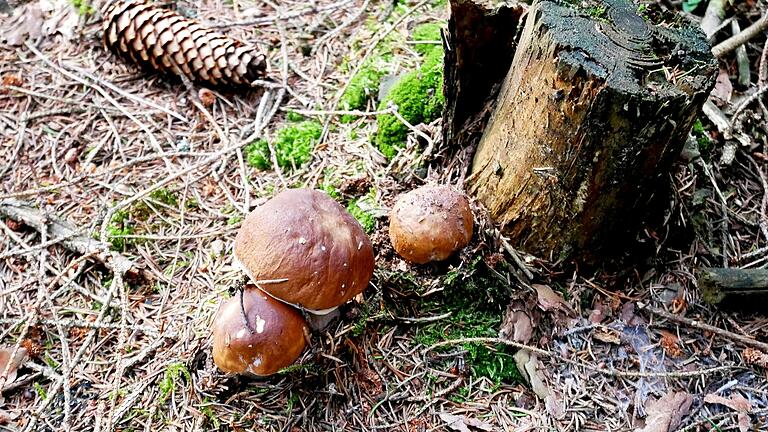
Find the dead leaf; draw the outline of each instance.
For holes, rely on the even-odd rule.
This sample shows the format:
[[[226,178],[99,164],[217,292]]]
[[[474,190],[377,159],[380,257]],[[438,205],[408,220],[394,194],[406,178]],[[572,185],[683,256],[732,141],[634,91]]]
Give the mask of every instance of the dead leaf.
[[[14,348],[6,349],[0,349],[0,388],[12,383],[16,380],[18,367],[27,359],[27,352],[25,348],[20,347],[13,358],[11,358]],[[5,376],[5,380],[2,380],[2,377],[7,368],[7,373]]]
[[[752,408],[751,402],[739,394],[733,394],[729,399],[719,395],[710,393],[704,397],[704,402],[711,403],[720,404],[739,412],[744,412],[746,413],[751,412]]]
[[[492,425],[474,418],[467,417],[463,415],[454,415],[447,413],[438,413],[439,417],[446,423],[447,427],[453,430],[461,432],[471,432],[470,427],[477,430],[488,431],[492,431],[493,427]]]
[[[663,396],[657,400],[649,400],[645,406],[647,414],[645,427],[637,430],[637,432],[667,432],[674,431],[681,424],[682,420],[689,412],[694,398],[688,392],[670,392]]]
[[[40,0],[41,7],[47,18],[42,26],[43,35],[48,36],[58,34],[62,35],[65,40],[71,40],[75,38],[79,17],[78,12],[68,0]]]
[[[555,398],[555,395],[551,394],[544,399],[546,412],[557,420],[561,420],[565,418],[565,409],[562,403]]]
[[[6,88],[10,86],[17,87],[21,87],[25,84],[22,78],[17,75],[9,73],[7,73],[2,76],[0,87],[0,94],[5,94],[10,90]]]
[[[533,332],[533,323],[529,315],[523,310],[513,310],[508,308],[501,327],[500,328],[499,335],[501,338],[522,343],[527,343],[532,338]]]
[[[749,431],[752,425],[751,421],[748,415],[746,415],[752,411],[752,403],[740,394],[733,394],[728,398],[715,394],[709,393],[704,398],[704,402],[707,403],[721,404],[733,410],[738,412],[737,418],[740,431],[744,432]]]
[[[526,349],[520,349],[513,356],[517,367],[523,377],[530,385],[534,393],[542,399],[544,399],[551,394],[551,392],[545,381],[543,373],[539,367],[540,365],[537,356]]]
[[[21,46],[27,39],[35,40],[42,36],[42,27],[44,20],[43,11],[38,3],[29,3],[17,9],[2,35],[2,39],[4,39],[6,44],[13,46]]]
[[[358,371],[358,381],[361,387],[366,394],[373,396],[381,394],[383,388],[381,379],[377,373],[370,369],[364,367]]]
[[[538,298],[538,303],[541,309],[546,311],[557,309],[572,315],[573,310],[570,306],[559,293],[555,293],[549,286],[538,284],[532,284],[531,286],[536,290]]]
[[[216,102],[216,97],[214,93],[210,90],[205,88],[201,88],[198,92],[198,96],[202,104],[206,107],[210,107]]]
[[[11,422],[17,420],[19,416],[19,414],[15,412],[0,410],[0,425],[7,425]]]
[[[716,105],[722,106],[728,103],[731,99],[733,89],[728,72],[724,69],[720,69],[715,86],[710,95]]]
[[[740,431],[741,432],[746,432],[750,430],[752,426],[751,420],[749,416],[745,413],[744,413],[739,412],[737,416],[737,420]]]
[[[618,331],[614,329],[606,328],[598,328],[593,335],[595,339],[607,343],[618,345],[621,343],[620,335]]]
[[[598,324],[602,322],[609,316],[611,312],[608,306],[601,302],[596,305],[596,306],[590,313],[588,318],[590,322],[594,324]]]

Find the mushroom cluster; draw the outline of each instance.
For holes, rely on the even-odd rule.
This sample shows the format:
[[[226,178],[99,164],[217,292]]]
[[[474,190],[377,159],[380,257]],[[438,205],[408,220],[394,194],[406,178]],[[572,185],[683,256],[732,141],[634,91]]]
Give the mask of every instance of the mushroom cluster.
[[[325,315],[363,291],[373,275],[374,257],[371,242],[356,219],[326,193],[309,189],[290,189],[280,193],[250,213],[244,221],[236,237],[234,249],[234,258],[252,282],[242,289],[240,294],[222,305],[214,322],[213,337],[214,362],[223,371],[231,373],[247,373],[262,376],[271,374],[295,361],[300,355],[306,344],[307,324],[299,310],[311,315]]]

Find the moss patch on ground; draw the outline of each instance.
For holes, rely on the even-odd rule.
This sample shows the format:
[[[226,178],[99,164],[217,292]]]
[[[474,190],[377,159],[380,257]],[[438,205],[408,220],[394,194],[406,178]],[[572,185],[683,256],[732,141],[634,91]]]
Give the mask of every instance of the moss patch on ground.
[[[440,48],[440,44],[435,44],[434,41],[441,41],[441,25],[437,23],[425,23],[415,27],[412,33],[411,40],[417,43],[414,46],[414,50],[423,56],[427,55],[434,50]]]
[[[312,150],[322,134],[323,126],[317,121],[303,121],[298,123],[284,127],[277,132],[276,137],[272,145],[274,149],[277,163],[281,168],[288,169],[299,168],[311,159]],[[261,170],[272,168],[271,153],[267,141],[259,139],[244,148],[245,155],[248,165]]]
[[[376,199],[376,191],[372,187],[367,194],[361,197],[351,200],[347,206],[347,210],[361,225],[366,233],[371,233],[374,231],[376,223],[376,218],[371,210],[377,206]]]
[[[424,304],[421,313],[427,315],[436,315],[448,312],[452,313],[448,318],[417,328],[414,339],[426,347],[445,340],[478,337],[497,337],[506,304],[509,299],[504,283],[490,274],[481,258],[477,258],[465,268],[451,271],[443,277],[444,291],[437,297]],[[487,346],[483,344],[465,343],[460,345],[465,352],[465,362],[475,377],[486,377],[496,384],[524,382],[515,364],[512,351],[504,345]],[[443,351],[455,350],[455,346],[444,347]]]
[[[346,89],[340,100],[340,108],[343,110],[365,110],[369,100],[376,97],[382,77],[386,74],[386,70],[382,62],[382,57],[378,57],[374,56],[367,59],[358,72],[350,80],[349,84]],[[342,115],[339,120],[343,123],[349,123],[357,117],[350,115]]]
[[[165,188],[161,188],[151,192],[147,199],[140,201],[125,209],[119,210],[114,213],[107,228],[107,240],[114,251],[124,251],[126,246],[140,243],[141,239],[124,237],[137,234],[137,223],[147,221],[152,216],[154,212],[166,213],[167,208],[177,208],[179,203],[178,193]],[[185,204],[187,208],[198,205],[194,202],[187,201]]]
[[[416,70],[410,72],[397,81],[381,103],[379,109],[384,110],[391,103],[397,106],[399,114],[412,125],[431,122],[441,115],[444,104],[444,98],[442,89],[443,71],[443,50],[441,45],[422,44],[418,50],[424,54],[421,66]],[[391,114],[377,116],[378,132],[376,136],[376,144],[380,151],[388,158],[394,157],[398,148],[402,147],[408,134],[408,127]],[[430,40],[434,35],[435,28],[431,25],[425,24],[421,30],[417,27],[419,35]]]

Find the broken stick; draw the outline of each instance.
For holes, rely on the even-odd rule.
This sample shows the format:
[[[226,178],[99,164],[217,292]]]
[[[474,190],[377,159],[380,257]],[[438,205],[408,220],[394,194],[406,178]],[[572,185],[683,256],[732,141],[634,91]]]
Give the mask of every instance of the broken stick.
[[[719,306],[748,308],[753,309],[763,307],[768,296],[768,269],[709,268],[705,268],[699,271],[697,278],[698,286],[702,297],[707,303]]]
[[[150,275],[130,259],[116,252],[111,251],[108,244],[78,233],[77,229],[70,223],[57,217],[47,215],[32,204],[28,202],[12,199],[0,200],[0,215],[4,216],[33,228],[39,232],[46,232],[50,238],[61,239],[61,244],[70,251],[83,255],[92,254],[94,258],[111,271],[132,278],[138,278],[142,280],[151,280]]]

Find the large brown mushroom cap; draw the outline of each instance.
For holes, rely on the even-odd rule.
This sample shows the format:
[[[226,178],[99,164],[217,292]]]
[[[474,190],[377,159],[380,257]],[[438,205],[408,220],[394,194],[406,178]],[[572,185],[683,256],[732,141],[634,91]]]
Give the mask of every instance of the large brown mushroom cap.
[[[409,261],[420,264],[447,259],[451,254],[467,245],[472,237],[473,229],[473,216],[466,197],[447,186],[423,186],[400,196],[391,210],[389,231],[392,244],[398,254]]]
[[[344,303],[364,290],[373,274],[374,258],[371,242],[356,219],[339,204],[325,193],[309,189],[290,189],[280,193],[250,213],[246,218],[236,237],[234,249],[235,257],[252,280],[274,297],[317,313],[323,313]],[[282,280],[286,281],[258,283],[262,281]]]
[[[243,305],[241,306],[239,293],[222,304],[213,324],[213,356],[215,364],[223,371],[229,373],[248,373],[260,376],[272,375],[279,370],[290,365],[300,356],[306,345],[305,333],[308,332],[305,321],[297,310],[271,297],[252,285],[247,285],[243,292]],[[243,307],[249,320],[247,326],[242,311]]]

